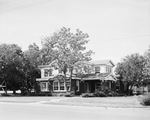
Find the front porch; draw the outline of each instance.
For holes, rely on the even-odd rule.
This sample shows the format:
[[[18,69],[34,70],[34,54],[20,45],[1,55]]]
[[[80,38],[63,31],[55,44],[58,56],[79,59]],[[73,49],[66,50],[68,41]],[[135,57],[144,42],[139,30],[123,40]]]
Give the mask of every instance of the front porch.
[[[104,80],[106,81],[100,80],[87,80],[83,81],[83,87],[84,85],[83,89],[83,93],[94,93],[98,91],[104,91],[102,90],[106,89],[110,90],[115,91],[115,82],[114,81],[106,80],[108,81]]]
[[[98,73],[96,74],[88,74],[84,76],[81,80],[83,84],[83,88],[82,93],[94,93],[98,91],[103,91],[107,89],[107,90],[114,91],[115,93],[116,89],[116,81],[115,77],[111,74],[104,74]]]

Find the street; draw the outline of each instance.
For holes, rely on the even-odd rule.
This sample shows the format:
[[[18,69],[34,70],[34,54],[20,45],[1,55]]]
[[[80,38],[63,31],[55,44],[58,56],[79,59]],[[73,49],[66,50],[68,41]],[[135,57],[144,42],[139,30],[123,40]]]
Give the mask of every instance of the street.
[[[150,118],[150,109],[144,108],[115,108],[89,107],[75,106],[55,105],[40,104],[32,103],[0,103],[0,119],[3,120],[111,120],[149,120]]]

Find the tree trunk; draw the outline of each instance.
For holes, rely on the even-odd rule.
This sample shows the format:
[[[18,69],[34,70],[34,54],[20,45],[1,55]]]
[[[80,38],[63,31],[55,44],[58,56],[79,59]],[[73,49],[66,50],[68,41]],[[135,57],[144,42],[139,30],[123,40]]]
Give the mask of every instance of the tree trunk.
[[[66,73],[64,73],[65,81],[64,80],[65,84],[66,92],[68,92],[67,85],[67,84],[66,80],[67,82]]]
[[[16,94],[16,90],[13,90],[13,94]]]
[[[72,88],[72,77],[73,69],[71,69],[70,80],[70,88],[71,92],[73,92],[74,95],[75,93],[74,88]]]
[[[7,86],[4,90],[6,95],[7,95]]]

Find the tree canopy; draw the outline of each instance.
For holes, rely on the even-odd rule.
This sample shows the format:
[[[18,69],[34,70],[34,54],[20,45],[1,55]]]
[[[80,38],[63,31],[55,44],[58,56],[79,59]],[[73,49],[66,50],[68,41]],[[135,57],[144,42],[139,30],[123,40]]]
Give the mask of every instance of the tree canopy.
[[[143,78],[144,77],[143,73],[145,65],[145,60],[143,56],[136,53],[136,54],[129,55],[124,58],[121,62],[117,64],[116,71],[115,69],[116,74],[120,75],[123,79],[123,80],[128,82],[132,85],[136,83],[136,82],[140,82]]]
[[[75,68],[73,67],[77,67],[77,64],[82,61],[87,61],[91,60],[91,54],[94,52],[90,51],[92,50],[86,51],[86,46],[85,46],[88,42],[89,41],[88,38],[89,37],[87,33],[83,33],[81,30],[77,29],[75,34],[70,31],[70,28],[66,28],[64,27],[59,30],[60,31],[55,32],[52,36],[45,37],[42,42],[43,44],[42,52],[43,54],[41,55],[45,57],[43,58],[47,58],[47,62],[45,63],[50,64],[51,62],[51,65],[56,67],[57,68],[65,74],[67,74],[66,73],[68,69],[71,71]]]
[[[14,44],[1,44],[0,47],[0,56],[1,64],[0,68],[1,76],[2,79],[1,80],[6,82],[7,89],[14,90],[12,91],[19,90],[22,85],[23,81],[23,76],[24,78],[23,74],[22,69],[23,53],[21,49],[18,45]]]

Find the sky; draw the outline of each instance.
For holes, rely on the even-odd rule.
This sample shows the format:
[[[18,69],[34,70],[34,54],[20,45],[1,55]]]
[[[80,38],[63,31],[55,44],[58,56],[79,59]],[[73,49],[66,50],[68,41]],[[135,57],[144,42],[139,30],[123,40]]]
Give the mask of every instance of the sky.
[[[72,32],[78,29],[82,30],[84,33],[88,33],[90,42],[87,45],[87,50],[92,49],[96,54],[92,55],[93,60],[100,60],[111,59],[115,64],[121,61],[121,59],[128,55],[135,53],[143,54],[148,48],[150,44],[150,0],[0,0],[0,44],[3,43],[17,44],[24,50],[28,49],[29,44],[35,43],[39,46],[41,46],[41,41],[43,37],[51,35],[56,31],[63,27],[70,28]]]

